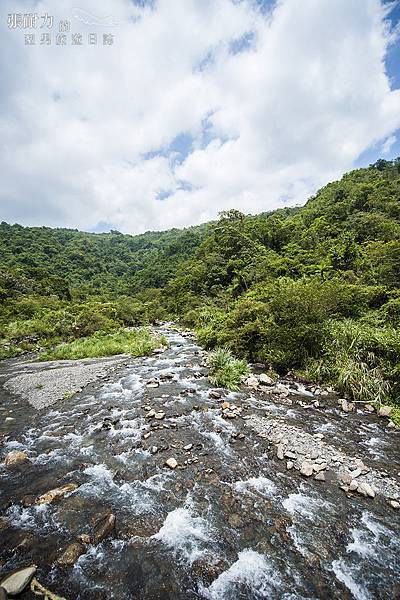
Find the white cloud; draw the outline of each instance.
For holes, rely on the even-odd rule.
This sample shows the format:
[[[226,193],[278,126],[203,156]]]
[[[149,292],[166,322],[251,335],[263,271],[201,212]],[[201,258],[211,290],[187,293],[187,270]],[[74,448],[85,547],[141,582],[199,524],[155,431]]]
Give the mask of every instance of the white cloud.
[[[25,47],[21,30],[2,30],[0,72],[4,85],[0,101],[0,163],[2,219],[28,224],[41,224],[89,229],[104,221],[123,231],[133,232],[187,225],[214,218],[218,211],[233,207],[256,213],[285,204],[301,203],[320,186],[351,168],[362,151],[383,140],[382,152],[389,152],[395,130],[400,127],[400,91],[391,91],[384,64],[386,48],[393,38],[384,21],[385,11],[378,0],[281,0],[270,14],[262,14],[251,0],[158,0],[153,9],[136,7],[130,0],[104,0],[100,8],[96,0],[81,0],[79,6],[96,15],[114,15],[120,25],[110,30],[115,36],[114,47],[78,47]],[[183,132],[193,140],[191,151],[182,163],[168,146]],[[24,12],[51,12],[50,2],[25,1]],[[62,12],[54,8],[56,19],[71,17],[75,0],[64,0]],[[236,54],[230,51],[233,42],[245,37],[251,44]],[[6,14],[22,10],[19,1],[6,0]],[[86,34],[92,30],[74,21],[73,28]],[[167,192],[169,196],[160,201],[160,192]]]
[[[391,148],[393,147],[397,140],[396,136],[395,135],[391,135],[386,139],[382,145],[382,153],[386,155],[390,153]]]

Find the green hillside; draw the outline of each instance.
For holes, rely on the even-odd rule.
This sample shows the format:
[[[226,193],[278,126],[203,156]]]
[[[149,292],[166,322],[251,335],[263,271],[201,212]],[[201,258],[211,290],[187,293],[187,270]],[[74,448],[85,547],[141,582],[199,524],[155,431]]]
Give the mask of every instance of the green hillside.
[[[122,326],[142,324],[158,318],[171,317],[197,329],[200,341],[207,347],[228,347],[240,358],[265,362],[272,373],[295,370],[317,380],[330,382],[358,400],[398,400],[400,367],[400,159],[393,161],[379,161],[368,168],[351,171],[340,180],[324,187],[301,208],[283,209],[255,216],[247,216],[233,210],[221,214],[219,221],[198,227],[132,236],[113,232],[109,234],[91,234],[70,230],[0,225],[0,293],[2,300],[0,323],[3,356],[38,347],[46,347],[60,340],[90,335],[99,330],[110,332]]]

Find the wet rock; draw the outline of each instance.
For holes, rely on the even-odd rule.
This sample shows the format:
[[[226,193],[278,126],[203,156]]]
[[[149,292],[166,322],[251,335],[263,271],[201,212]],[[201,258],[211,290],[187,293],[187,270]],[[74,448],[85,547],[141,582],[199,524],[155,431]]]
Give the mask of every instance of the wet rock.
[[[315,475],[314,479],[320,481],[325,481],[325,474],[323,472],[319,472]]]
[[[348,491],[356,491],[359,485],[359,482],[355,480],[352,480],[349,485],[348,489],[350,490]]]
[[[30,582],[37,569],[36,565],[30,565],[32,566],[17,569],[13,571],[7,575],[1,580],[0,585],[1,589],[3,587],[7,594],[14,596],[20,594],[27,586]]]
[[[354,403],[349,402],[345,399],[341,399],[340,401],[342,410],[347,413],[351,412],[355,410],[355,406]]]
[[[144,439],[148,439],[150,437],[151,433],[150,432],[146,432],[148,433],[143,434],[143,437]]]
[[[392,411],[392,407],[390,406],[384,405],[386,406],[381,406],[377,412],[378,416],[381,417],[389,417]]]
[[[221,394],[217,391],[215,390],[211,390],[208,395],[210,399],[219,399],[221,398]]]
[[[73,566],[81,555],[85,553],[86,549],[84,545],[80,541],[75,541],[68,546],[57,560],[57,563],[61,566]]]
[[[154,378],[151,379],[146,382],[146,387],[151,388],[155,388],[159,387],[159,381]]]
[[[318,464],[313,464],[313,470],[317,473],[321,472],[327,468],[327,463],[320,463]]]
[[[28,457],[26,453],[22,451],[20,451],[14,450],[16,451],[12,451],[6,455],[4,462],[7,467],[11,467],[22,464],[28,461]]]
[[[395,509],[399,509],[400,507],[400,502],[395,500],[390,500],[389,503],[391,507]]]
[[[230,405],[230,403],[228,402],[223,402],[221,405],[222,409],[229,409]]]
[[[78,536],[78,540],[82,542],[83,544],[88,545],[91,543],[91,539],[90,535],[86,534],[82,534]]]
[[[357,492],[366,497],[374,498],[375,496],[375,491],[368,483],[364,482],[358,485]]]
[[[193,445],[193,444],[190,443],[190,444],[185,445],[184,448],[185,451],[190,451],[192,449]]]
[[[303,476],[310,477],[313,473],[313,466],[310,462],[306,461],[303,461],[300,468],[300,472]]]
[[[72,492],[78,488],[78,485],[71,483],[72,484],[67,484],[51,490],[37,498],[36,503],[40,505],[43,504],[51,503],[56,500],[59,499],[65,495]]]
[[[373,413],[375,411],[374,407],[370,404],[366,404],[364,407],[364,410],[368,412]]]
[[[158,420],[161,420],[165,418],[165,412],[161,412],[163,411],[155,413],[154,418]]]
[[[115,528],[116,518],[114,514],[110,513],[105,516],[101,518],[97,522],[94,528],[93,537],[93,543],[98,544],[111,534]]]
[[[32,494],[27,494],[22,498],[21,503],[24,508],[26,508],[35,504],[36,498],[36,496]]]
[[[175,458],[171,457],[165,461],[166,466],[167,466],[172,469],[175,469],[178,465],[178,463]]]
[[[228,517],[228,521],[230,526],[234,528],[238,528],[243,527],[243,522],[241,518],[238,514],[234,513],[231,513]]]
[[[266,374],[262,373],[259,377],[259,382],[263,385],[272,385],[274,384],[274,380]]]
[[[292,461],[288,461],[286,464],[286,469],[289,470],[290,470],[294,467],[294,463]]]
[[[146,418],[152,418],[154,417],[156,413],[154,409],[151,409],[148,413],[147,411]]]

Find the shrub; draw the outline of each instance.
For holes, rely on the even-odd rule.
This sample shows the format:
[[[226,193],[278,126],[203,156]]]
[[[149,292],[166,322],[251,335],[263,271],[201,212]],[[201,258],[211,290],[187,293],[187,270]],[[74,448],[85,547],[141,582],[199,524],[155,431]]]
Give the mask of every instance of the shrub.
[[[209,354],[207,361],[207,365],[210,369],[209,378],[212,384],[217,386],[224,387],[234,391],[239,389],[239,384],[242,376],[247,374],[249,370],[247,363],[243,360],[239,360],[234,357],[229,349],[224,348],[220,348]]]

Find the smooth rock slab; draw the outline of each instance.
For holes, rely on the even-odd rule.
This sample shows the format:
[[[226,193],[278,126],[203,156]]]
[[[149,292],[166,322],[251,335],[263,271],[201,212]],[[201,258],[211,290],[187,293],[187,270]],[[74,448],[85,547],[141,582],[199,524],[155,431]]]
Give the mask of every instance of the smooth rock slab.
[[[18,595],[24,590],[31,580],[37,569],[36,564],[28,567],[17,569],[6,575],[0,583],[0,587],[4,588],[9,595]]]

